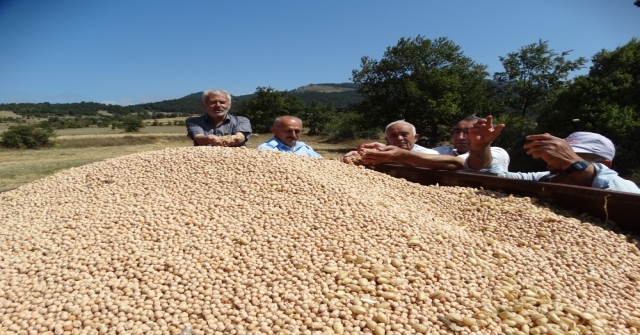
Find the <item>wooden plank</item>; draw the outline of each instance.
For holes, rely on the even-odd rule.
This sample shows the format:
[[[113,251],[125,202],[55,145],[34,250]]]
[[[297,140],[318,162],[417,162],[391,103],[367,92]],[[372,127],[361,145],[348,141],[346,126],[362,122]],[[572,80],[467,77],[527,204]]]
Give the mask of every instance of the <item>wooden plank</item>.
[[[443,171],[437,171],[421,168],[415,168],[395,165],[381,164],[371,168],[377,171],[399,178],[424,185],[460,186],[487,189],[515,195],[533,197],[552,204],[581,213],[588,213],[605,221],[613,221],[624,231],[630,232],[636,235],[640,235],[640,195],[624,192],[620,192],[577,186],[528,181],[485,175],[461,172]]]

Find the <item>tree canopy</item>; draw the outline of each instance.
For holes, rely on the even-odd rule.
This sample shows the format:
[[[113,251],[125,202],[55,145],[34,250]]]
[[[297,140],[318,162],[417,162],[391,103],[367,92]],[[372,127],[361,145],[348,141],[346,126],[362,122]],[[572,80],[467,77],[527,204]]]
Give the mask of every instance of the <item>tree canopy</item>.
[[[270,87],[258,87],[253,98],[242,102],[239,106],[236,113],[250,119],[254,133],[270,133],[270,127],[278,116],[287,115],[299,116],[304,109],[304,103],[299,99],[293,96],[277,91]]]
[[[430,40],[419,35],[415,38],[401,38],[395,46],[387,48],[381,60],[374,60],[365,55],[361,60],[361,70],[352,70],[352,80],[358,85],[364,101],[358,106],[361,113],[366,114],[370,127],[383,128],[386,124],[401,119],[413,124],[419,132],[428,137],[429,145],[433,145],[439,141],[447,139],[446,132],[442,131],[440,125],[447,125],[451,127],[464,116],[481,110],[488,100],[486,96],[488,85],[485,79],[488,75],[485,65],[478,64],[463,54],[460,47],[446,38]]]
[[[564,58],[572,51],[566,51],[559,54],[549,48],[548,41],[539,40],[538,43],[530,44],[522,47],[516,52],[508,53],[506,57],[500,56],[499,58],[504,68],[504,72],[496,72],[493,77],[504,108],[503,112],[512,112],[527,116],[537,117],[550,103],[559,90],[566,85],[566,81],[570,73],[583,67],[586,61],[585,57],[580,57],[573,61]]]
[[[637,140],[640,136],[640,41],[635,38],[626,44],[612,51],[602,50],[593,56],[591,65],[588,75],[579,76],[557,97],[552,109],[542,115],[537,122],[539,131],[549,132],[558,136],[565,136],[574,131],[587,131],[599,133],[611,139],[616,146],[617,151],[614,163],[618,171],[625,172],[637,168],[640,161],[640,144]]]

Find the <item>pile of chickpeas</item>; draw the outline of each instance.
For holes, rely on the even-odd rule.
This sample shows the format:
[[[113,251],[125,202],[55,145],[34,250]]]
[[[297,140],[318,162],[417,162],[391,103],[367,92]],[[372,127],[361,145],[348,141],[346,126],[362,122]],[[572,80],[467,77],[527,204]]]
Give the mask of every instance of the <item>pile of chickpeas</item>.
[[[134,154],[74,168],[0,195],[0,334],[288,334],[637,334],[640,327],[640,251],[635,243],[603,226],[596,219],[543,205],[534,199],[469,188],[419,185],[353,165],[283,153],[240,148],[189,147]]]

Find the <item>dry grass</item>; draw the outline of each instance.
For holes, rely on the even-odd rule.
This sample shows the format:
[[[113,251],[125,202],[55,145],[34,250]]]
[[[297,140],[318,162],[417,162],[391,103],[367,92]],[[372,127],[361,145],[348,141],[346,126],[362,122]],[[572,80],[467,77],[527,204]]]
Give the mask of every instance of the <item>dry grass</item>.
[[[15,113],[11,111],[1,111],[0,109],[0,117],[8,117],[21,118],[21,115]]]
[[[60,171],[94,162],[116,157],[140,152],[164,149],[163,148],[193,146],[192,141],[186,137],[186,132],[184,126],[173,126],[171,127],[152,127],[142,128],[147,131],[135,134],[127,134],[104,128],[67,129],[63,131],[59,131],[53,148],[38,150],[20,150],[0,149],[0,192],[15,188]],[[371,140],[355,140],[338,143],[330,143],[324,138],[303,135],[301,140],[312,147],[326,159],[336,158],[351,150],[355,149],[360,144]],[[271,137],[271,134],[253,134],[246,146],[253,149]],[[99,132],[106,130],[103,134]]]

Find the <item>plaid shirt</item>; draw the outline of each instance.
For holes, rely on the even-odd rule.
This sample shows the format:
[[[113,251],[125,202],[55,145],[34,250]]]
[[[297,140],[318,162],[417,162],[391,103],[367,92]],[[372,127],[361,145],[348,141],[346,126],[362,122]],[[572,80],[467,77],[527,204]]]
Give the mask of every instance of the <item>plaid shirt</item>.
[[[198,134],[219,136],[232,135],[236,134],[238,132],[243,132],[246,141],[238,146],[245,146],[246,142],[249,138],[252,131],[250,121],[245,117],[239,116],[235,116],[227,114],[221,124],[217,126],[211,121],[207,114],[201,115],[203,116],[190,118],[186,122],[187,136],[193,139],[194,136]],[[199,145],[194,139],[194,145],[197,146]]]

